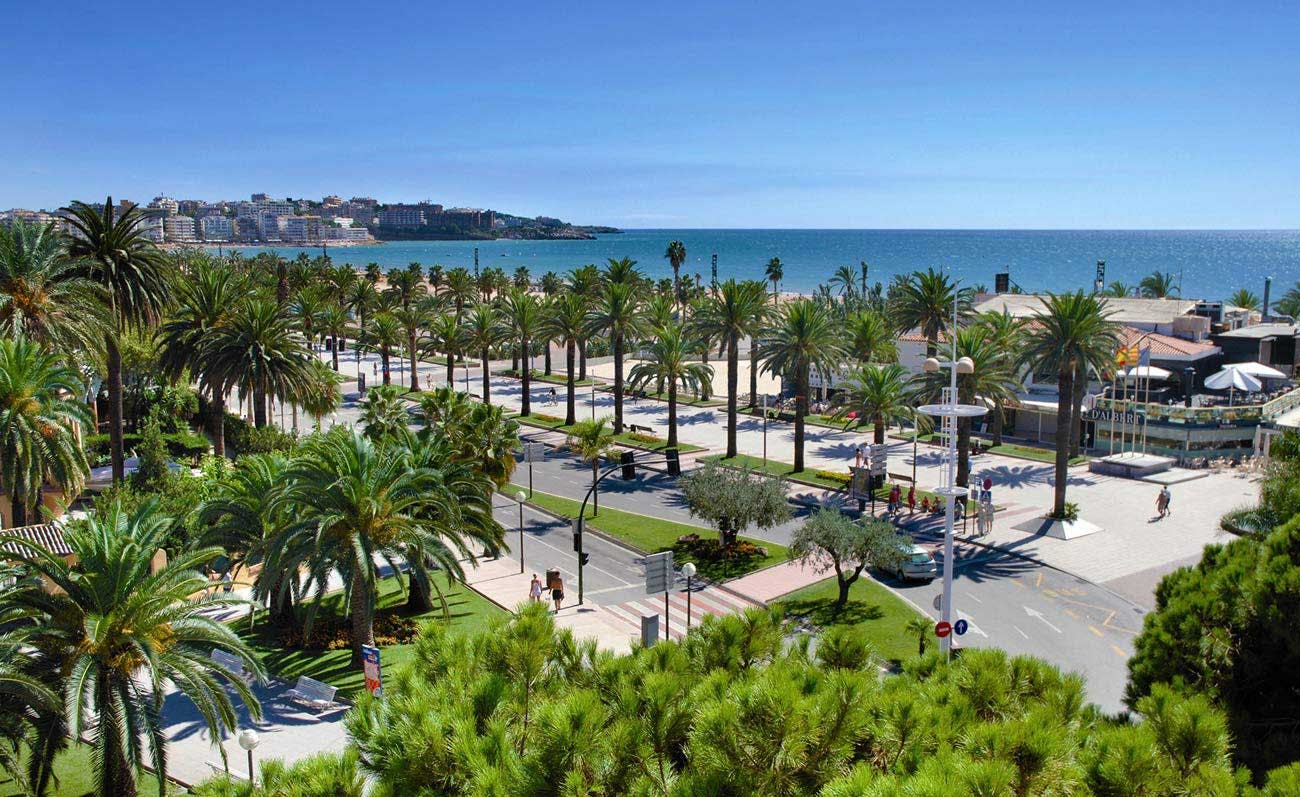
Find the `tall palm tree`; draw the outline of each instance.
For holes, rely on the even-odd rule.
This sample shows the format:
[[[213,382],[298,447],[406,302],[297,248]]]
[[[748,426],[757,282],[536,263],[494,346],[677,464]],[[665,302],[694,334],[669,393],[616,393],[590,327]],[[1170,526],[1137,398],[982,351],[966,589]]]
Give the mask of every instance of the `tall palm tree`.
[[[153,498],[131,512],[115,504],[64,531],[64,539],[73,556],[67,558],[28,540],[8,550],[0,545],[0,557],[24,564],[58,589],[53,594],[32,580],[4,596],[14,615],[33,621],[25,643],[51,676],[59,679],[71,738],[89,738],[97,795],[133,797],[137,792],[137,773],[147,759],[163,792],[168,774],[167,746],[160,715],[167,690],[176,689],[191,699],[210,738],[220,738],[222,730],[236,727],[238,717],[226,688],[232,688],[255,719],[260,717],[260,704],[242,678],[212,661],[208,651],[217,646],[239,657],[247,670],[263,678],[261,663],[231,628],[210,615],[211,609],[245,602],[216,596],[198,602],[191,598],[209,588],[208,578],[198,570],[224,552],[210,547],[178,551],[161,568],[151,573],[153,554],[162,547],[174,522],[159,511]]]
[[[358,365],[360,354],[360,345],[366,334],[367,319],[376,308],[379,302],[379,296],[373,284],[366,280],[358,280],[344,297],[347,308],[351,313],[357,323],[354,342],[357,347]]]
[[[837,420],[847,420],[850,413],[854,414],[859,426],[868,422],[873,424],[874,443],[884,443],[887,426],[909,419],[912,413],[906,369],[897,364],[868,364],[853,367],[844,381],[839,383],[839,405],[832,417]]]
[[[673,300],[680,303],[682,298],[680,279],[680,269],[687,256],[685,245],[679,240],[674,240],[669,243],[663,256],[669,260],[673,275]]]
[[[365,333],[363,340],[368,346],[377,350],[380,355],[382,375],[382,383],[386,385],[391,384],[391,370],[390,363],[393,350],[402,348],[406,341],[405,331],[400,321],[389,311],[380,311],[374,315]]]
[[[956,283],[942,272],[931,268],[924,272],[915,272],[898,282],[890,309],[891,321],[897,329],[904,331],[919,329],[926,339],[926,357],[935,357],[939,336],[949,329],[952,319],[954,302],[958,303],[959,318],[969,307],[971,293],[969,289],[958,289]]]
[[[1057,425],[1055,436],[1055,487],[1053,513],[1056,517],[1064,516],[1070,449],[1070,433],[1073,415],[1077,409],[1073,403],[1075,375],[1083,368],[1092,367],[1101,372],[1108,366],[1119,344],[1118,327],[1109,318],[1104,299],[1080,293],[1050,294],[1043,300],[1044,308],[1036,319],[1037,324],[1025,332],[1022,361],[1034,367],[1036,372],[1056,371],[1058,387]]]
[[[331,352],[331,365],[334,372],[339,372],[339,351],[345,340],[351,333],[351,316],[343,306],[335,302],[331,302],[322,309],[318,321],[318,326],[320,334],[331,339],[332,343]]]
[[[42,487],[48,481],[53,482],[69,500],[78,494],[89,475],[89,467],[80,439],[80,428],[89,423],[90,416],[86,406],[74,398],[82,393],[83,385],[79,373],[64,362],[59,355],[41,349],[36,343],[20,337],[15,339],[0,339],[0,483],[10,498],[15,526],[27,525],[32,512],[39,503]]]
[[[456,267],[449,270],[446,275],[447,293],[451,296],[456,315],[460,317],[466,304],[471,303],[476,300],[477,287],[473,275],[463,267]]]
[[[278,540],[279,559],[276,566],[285,572],[303,566],[318,598],[310,605],[308,621],[328,588],[329,572],[338,572],[347,582],[353,667],[361,665],[361,645],[374,645],[374,616],[378,595],[379,568],[375,560],[405,558],[411,567],[421,567],[430,559],[451,576],[463,581],[460,558],[473,556],[456,522],[441,522],[434,518],[457,518],[456,498],[445,486],[435,469],[414,463],[410,450],[394,441],[376,443],[359,431],[337,428],[307,443],[290,468],[284,500],[302,519]]]
[[[392,314],[404,331],[410,372],[410,390],[415,393],[420,390],[418,371],[419,337],[422,327],[431,322],[430,316],[418,305],[397,307]]]
[[[1247,289],[1239,289],[1229,297],[1228,302],[1233,305],[1253,312],[1261,309],[1261,300],[1257,295]]]
[[[624,283],[611,283],[605,287],[590,317],[589,330],[591,334],[607,334],[610,338],[614,362],[614,433],[621,433],[623,429],[623,415],[624,359],[628,342],[637,338],[642,322],[634,285]]]
[[[318,360],[313,359],[310,364],[310,372],[302,384],[298,385],[295,393],[289,397],[293,404],[300,407],[313,419],[315,431],[320,432],[323,419],[338,410],[342,404],[342,396],[338,387],[344,379],[329,366]]]
[[[1013,371],[1019,367],[1018,354],[1021,350],[1024,325],[1023,321],[1011,315],[1005,307],[1000,311],[989,311],[979,315],[978,324],[986,328],[995,346],[1009,359]],[[991,442],[993,446],[1001,445],[1005,422],[1005,405],[1016,403],[1017,399],[1013,396],[990,407],[991,421]]]
[[[175,306],[158,330],[159,362],[163,371],[169,378],[178,379],[187,372],[196,376],[201,390],[205,391],[209,402],[208,421],[215,454],[225,456],[224,423],[227,387],[215,379],[217,372],[208,367],[207,352],[219,329],[228,322],[231,313],[246,290],[246,281],[232,269],[220,266],[199,266],[177,284]]]
[[[492,348],[502,340],[506,333],[500,311],[494,303],[476,303],[470,310],[463,326],[465,334],[465,345],[467,350],[479,354],[481,370],[482,400],[485,404],[490,404],[490,374],[489,363]]]
[[[61,701],[40,662],[31,655],[24,642],[26,628],[0,633],[0,775],[17,786],[20,794],[45,794],[53,774],[52,764],[56,755],[67,746],[65,723],[63,719]],[[0,571],[7,580],[22,577],[19,568],[7,565]]]
[[[643,278],[640,271],[637,267],[637,261],[625,257],[620,259],[608,258],[604,274],[606,283],[636,285],[641,282]]]
[[[468,349],[467,328],[455,314],[445,312],[434,315],[429,321],[426,329],[428,338],[426,351],[430,354],[441,354],[445,356],[447,385],[454,386],[454,371],[456,359]]]
[[[268,422],[268,400],[275,398],[281,401],[297,393],[310,377],[310,364],[313,358],[306,349],[301,335],[294,329],[283,306],[273,300],[253,297],[237,305],[226,321],[215,327],[209,344],[204,347],[205,376],[223,392],[233,387],[253,400],[255,426],[261,428]]]
[[[439,290],[444,281],[445,273],[444,268],[439,264],[435,263],[428,268],[427,277],[431,293],[436,296],[439,294]]]
[[[1177,286],[1178,278],[1173,272],[1162,272],[1157,270],[1142,279],[1138,286],[1141,295],[1145,298],[1161,299],[1168,298],[1176,298],[1179,292]]]
[[[9,226],[0,225],[0,334],[9,337],[23,336],[50,350],[62,352],[68,355],[82,351],[97,355],[111,326],[108,322],[104,292],[100,286],[80,274],[78,265],[67,256],[64,237],[59,234],[53,224],[36,226],[17,219]]]
[[[542,324],[548,336],[565,347],[566,373],[566,412],[565,425],[573,425],[576,421],[576,404],[575,356],[578,345],[586,338],[588,325],[588,305],[584,296],[572,292],[568,292],[556,297]]]
[[[570,426],[566,439],[566,445],[581,459],[590,464],[592,471],[592,484],[594,489],[599,478],[599,470],[600,462],[613,451],[615,435],[607,415],[600,418],[580,421]],[[592,489],[593,517],[598,513],[598,490]]]
[[[727,363],[727,440],[726,457],[735,457],[737,452],[736,432],[739,380],[739,343],[745,337],[755,338],[760,330],[759,324],[764,319],[767,299],[763,284],[751,281],[743,282],[729,279],[720,286],[717,295],[705,301],[701,312],[692,322],[693,331],[707,339],[721,340],[726,351]]]
[[[302,333],[309,350],[314,352],[319,330],[319,318],[327,303],[324,288],[312,285],[297,291],[287,304],[289,315]]]
[[[518,342],[521,361],[519,370],[522,378],[522,392],[521,415],[526,417],[531,414],[531,345],[542,329],[543,317],[542,307],[536,296],[519,290],[512,290],[504,297],[503,312],[507,323]]]
[[[396,269],[390,270],[386,276],[388,287],[386,291],[395,301],[397,306],[408,309],[427,293],[427,287],[424,281],[422,271],[418,270],[419,264],[413,264],[417,269]]]
[[[165,255],[144,233],[143,216],[135,206],[117,214],[110,195],[101,211],[82,202],[75,202],[65,210],[71,233],[67,239],[68,255],[80,263],[79,274],[100,286],[106,294],[112,330],[105,340],[106,382],[109,404],[110,450],[114,482],[120,482],[124,478],[122,360],[120,340],[126,332],[150,327],[158,321],[171,296],[171,272]]]
[[[765,267],[765,274],[767,281],[772,284],[772,297],[774,307],[778,302],[779,295],[778,290],[778,285],[783,279],[783,273],[784,265],[779,257],[771,257]]]
[[[588,265],[572,270],[569,275],[569,288],[571,292],[582,297],[589,310],[596,305],[603,283],[601,273],[595,265]],[[587,366],[586,362],[587,340],[585,335],[578,343],[578,349],[579,371],[578,380],[584,382],[587,378]]]
[[[886,318],[879,313],[869,309],[865,309],[850,314],[847,319],[847,331],[850,337],[849,355],[861,363],[888,363],[897,361],[898,355],[895,335]]]
[[[858,279],[854,270],[850,265],[840,265],[830,279],[829,283],[844,301],[851,297],[855,292]]]
[[[795,384],[794,464],[793,472],[803,472],[804,466],[805,418],[808,412],[808,395],[810,388],[810,374],[815,370],[827,378],[846,355],[842,333],[833,315],[825,306],[808,299],[798,299],[784,305],[774,327],[767,331],[767,336],[762,341],[760,354],[765,370],[773,374],[790,378]]]
[[[651,382],[666,384],[668,411],[668,424],[667,447],[674,448],[678,445],[677,426],[677,400],[679,388],[689,391],[698,396],[704,383],[713,379],[713,367],[693,360],[697,346],[690,338],[682,324],[674,323],[656,330],[646,349],[647,358],[633,366],[629,373],[630,384],[635,390]],[[733,390],[729,407],[732,412],[731,420],[734,424],[735,395]],[[767,297],[763,294],[762,299],[764,303]]]
[[[1119,281],[1112,281],[1106,286],[1105,290],[1101,292],[1102,296],[1117,298],[1123,298],[1137,295],[1139,291],[1138,287]]]

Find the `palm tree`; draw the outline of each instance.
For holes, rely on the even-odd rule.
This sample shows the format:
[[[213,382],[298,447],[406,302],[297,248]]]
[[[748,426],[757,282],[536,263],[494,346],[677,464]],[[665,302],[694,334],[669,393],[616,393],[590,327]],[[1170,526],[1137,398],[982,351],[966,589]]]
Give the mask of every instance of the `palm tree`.
[[[623,399],[625,347],[630,339],[635,339],[639,333],[642,321],[638,305],[635,286],[625,283],[612,283],[607,285],[590,317],[589,334],[606,334],[610,337],[614,362],[614,433],[621,433],[623,429]]]
[[[625,257],[620,259],[608,258],[604,278],[607,283],[614,284],[626,284],[634,286],[641,282],[643,278],[637,266],[637,261]]]
[[[396,438],[408,425],[410,418],[409,405],[398,385],[380,385],[369,391],[361,402],[359,423],[366,436],[377,442]]]
[[[706,300],[701,312],[692,322],[693,331],[706,339],[721,340],[726,351],[727,363],[727,447],[725,456],[731,458],[737,455],[736,427],[737,423],[739,351],[740,340],[746,337],[755,338],[760,330],[760,324],[764,318],[767,298],[762,284],[751,281],[742,283],[729,278],[720,287],[715,297]],[[674,414],[670,407],[670,415]]]
[[[615,433],[610,425],[610,417],[604,416],[596,419],[580,421],[570,426],[566,438],[566,445],[581,459],[589,463],[592,469],[592,483],[593,517],[598,514],[598,491],[594,489],[599,478],[599,467],[601,460],[611,453],[614,445]]]
[[[431,322],[429,317],[420,306],[399,306],[392,313],[393,317],[400,325],[404,331],[410,371],[410,390],[417,393],[420,389],[418,370],[419,336],[422,327]]]
[[[852,267],[847,265],[842,265],[836,269],[829,282],[830,286],[835,288],[841,299],[845,301],[854,294],[858,279]]]
[[[861,363],[885,363],[894,362],[898,360],[897,339],[886,318],[879,313],[869,309],[852,313],[847,320],[847,331],[850,337],[849,355]]]
[[[1139,290],[1136,286],[1130,285],[1121,281],[1112,281],[1107,286],[1105,290],[1101,292],[1102,296],[1117,298],[1121,298],[1133,296],[1137,294]]]
[[[669,260],[673,275],[673,293],[674,301],[681,303],[680,269],[687,256],[685,244],[677,239],[669,243],[665,252],[664,257]]]
[[[468,347],[467,330],[458,317],[450,313],[440,313],[432,317],[427,327],[428,339],[426,352],[446,355],[447,385],[454,386],[454,369],[457,356],[463,354]],[[478,307],[482,303],[474,305]]]
[[[1257,311],[1261,309],[1261,300],[1257,295],[1246,289],[1239,289],[1230,296],[1228,300],[1229,304],[1242,308],[1249,311]]]
[[[322,420],[338,410],[342,404],[342,396],[338,388],[343,379],[336,371],[318,360],[312,360],[308,377],[291,398],[292,403],[299,406],[313,418],[315,431],[320,433]]]
[[[340,349],[345,339],[351,333],[351,317],[344,307],[336,303],[330,303],[322,309],[318,319],[318,325],[320,334],[331,339],[332,343],[331,349],[332,371],[339,372],[339,355]]]
[[[503,304],[503,311],[506,321],[519,343],[518,348],[521,360],[519,368],[522,380],[522,392],[521,415],[526,417],[531,414],[531,344],[542,328],[543,318],[542,308],[536,296],[519,290],[513,290],[506,294]]]
[[[894,364],[881,365],[869,364],[854,367],[843,382],[839,383],[840,392],[839,399],[840,405],[831,417],[837,420],[848,420],[848,414],[853,413],[859,426],[868,422],[873,424],[875,443],[884,443],[886,427],[910,418],[912,413],[907,386],[907,370],[900,365]]]
[[[325,306],[326,302],[323,290],[314,286],[311,286],[296,292],[288,305],[288,313],[302,333],[309,350],[314,352],[318,331],[318,319]]]
[[[570,291],[555,298],[543,322],[543,327],[548,337],[557,341],[565,347],[566,371],[566,412],[565,425],[573,425],[576,421],[576,409],[575,354],[578,346],[586,337],[588,325],[588,305],[585,297]]]
[[[383,271],[377,262],[369,262],[365,268],[365,279],[373,286],[377,286],[383,275]]]
[[[68,255],[80,263],[79,275],[99,285],[107,296],[110,322],[113,327],[105,342],[107,388],[109,404],[109,432],[113,479],[118,483],[124,478],[122,361],[120,339],[126,332],[149,327],[156,323],[171,296],[170,270],[164,253],[144,234],[143,216],[134,205],[117,215],[110,195],[102,211],[79,201],[65,209],[71,233],[67,239]]]
[[[1157,270],[1142,279],[1139,284],[1139,290],[1142,297],[1157,299],[1174,298],[1178,296],[1177,284],[1178,280],[1177,276],[1171,272],[1162,272]]]
[[[84,388],[79,373],[54,353],[42,350],[35,342],[20,338],[0,340],[0,482],[11,500],[14,526],[27,525],[32,512],[39,503],[42,487],[48,481],[53,482],[69,500],[77,495],[89,474],[89,466],[80,439],[80,428],[89,423],[90,415],[85,405],[71,397],[80,395]]]
[[[230,268],[215,266],[200,266],[177,284],[176,305],[159,329],[158,338],[159,363],[164,373],[171,379],[180,379],[187,371],[196,376],[201,390],[207,392],[209,429],[216,456],[225,456],[224,425],[227,387],[215,379],[216,371],[208,367],[207,352],[221,326],[225,325],[238,300],[246,291],[246,281]]]
[[[369,346],[378,350],[380,354],[382,377],[382,383],[386,385],[391,384],[391,374],[390,361],[393,350],[401,348],[406,343],[405,331],[400,321],[389,311],[380,311],[374,315],[369,326],[365,331],[363,340]]]
[[[64,239],[52,224],[36,227],[16,218],[10,226],[0,225],[0,334],[9,337],[24,336],[47,349],[68,355],[80,351],[98,354],[111,327],[107,319],[105,296],[101,287],[80,274],[76,263],[68,258]]]
[[[927,617],[917,615],[908,620],[904,628],[905,632],[916,637],[918,641],[918,657],[925,655],[926,644],[929,638],[934,632],[934,626],[931,620]]]
[[[926,357],[935,357],[939,336],[944,333],[952,322],[954,301],[958,304],[958,314],[963,314],[970,303],[970,290],[958,289],[955,283],[944,273],[931,268],[924,272],[915,272],[899,281],[890,309],[891,321],[897,329],[904,331],[919,329],[926,339]]]
[[[0,719],[0,774],[18,787],[20,794],[45,794],[52,775],[53,758],[67,745],[60,698],[47,682],[49,677],[24,644],[24,628],[0,634]],[[21,577],[20,569],[6,565],[0,572],[7,579]],[[24,750],[27,761],[23,762]]]
[[[203,348],[205,377],[223,394],[230,388],[238,388],[241,395],[253,397],[254,422],[258,429],[266,425],[268,418],[268,403],[271,398],[282,400],[298,393],[310,377],[310,364],[314,358],[307,352],[301,335],[294,329],[283,306],[273,300],[253,297],[237,305],[225,322],[214,327],[209,344]]]
[[[461,315],[466,304],[473,302],[476,298],[477,287],[473,275],[463,267],[456,267],[449,270],[446,275],[447,293],[451,296],[457,317]]]
[[[575,294],[581,296],[589,311],[594,306],[597,300],[603,283],[600,271],[593,264],[571,270],[569,277],[570,291]],[[578,381],[585,381],[587,377],[586,353],[586,335],[578,343],[579,372]]]
[[[693,354],[697,344],[688,337],[680,322],[657,329],[646,350],[647,358],[632,367],[628,376],[634,390],[650,382],[666,384],[668,409],[668,425],[667,448],[677,447],[677,399],[679,386],[699,396],[703,384],[713,378],[713,367],[694,361]],[[733,383],[729,402],[730,420],[734,424],[735,396]],[[729,377],[729,383],[735,381]],[[729,429],[734,432],[734,425]]]
[[[824,306],[810,299],[798,299],[783,306],[775,327],[767,331],[767,336],[761,343],[760,356],[767,372],[792,379],[795,386],[794,472],[803,472],[804,465],[805,418],[808,412],[808,397],[811,371],[815,370],[828,377],[832,370],[845,356],[845,348],[841,331],[832,313]]]
[[[25,641],[46,672],[62,679],[61,689],[71,738],[89,738],[97,795],[133,797],[137,792],[136,774],[147,756],[162,793],[168,776],[167,748],[160,716],[164,692],[173,688],[190,698],[211,738],[220,738],[222,730],[235,727],[238,717],[226,688],[232,687],[255,719],[260,718],[260,704],[242,678],[212,661],[208,651],[217,646],[239,657],[247,670],[263,678],[261,662],[231,628],[209,614],[213,608],[242,604],[242,600],[216,596],[197,602],[191,597],[204,592],[210,583],[199,569],[223,553],[218,547],[176,551],[168,563],[151,573],[153,556],[163,545],[174,522],[160,512],[154,498],[130,512],[117,503],[63,532],[72,556],[67,558],[34,542],[0,537],[0,542],[22,542],[16,546],[0,546],[0,556],[30,568],[58,589],[51,593],[32,580],[4,596],[14,615],[33,621]]]
[[[1104,299],[1080,293],[1050,294],[1043,300],[1044,309],[1036,319],[1037,325],[1025,331],[1022,361],[1033,366],[1036,372],[1056,371],[1058,387],[1057,425],[1055,439],[1055,487],[1053,516],[1064,516],[1070,445],[1070,433],[1075,406],[1073,402],[1075,374],[1090,367],[1100,372],[1108,366],[1119,344],[1117,325],[1109,320]]]
[[[386,276],[388,287],[385,292],[394,299],[397,305],[403,308],[409,308],[427,293],[427,287],[423,279],[422,271],[418,269],[420,264],[413,264],[417,269],[391,269]]]
[[[357,327],[355,335],[359,358],[360,343],[366,337],[366,320],[379,303],[379,296],[372,283],[367,280],[359,280],[344,297],[347,307],[357,322]]]
[[[482,399],[485,404],[490,404],[490,377],[489,362],[492,348],[500,342],[505,334],[500,311],[494,303],[477,303],[471,308],[463,328],[465,333],[465,346],[467,350],[477,352],[480,357],[482,389]]]
[[[778,285],[783,279],[783,271],[784,265],[779,257],[772,257],[765,266],[765,274],[767,281],[772,284],[772,297],[774,307],[778,302]]]
[[[532,281],[530,272],[527,266],[520,266],[515,269],[511,278],[511,285],[516,289],[525,291],[530,289]]]
[[[302,519],[277,541],[281,559],[276,564],[284,573],[299,566],[305,568],[318,599],[309,607],[312,613],[328,588],[329,573],[335,571],[347,579],[353,667],[361,665],[361,645],[374,645],[374,615],[378,594],[379,575],[376,556],[389,561],[401,556],[414,568],[422,568],[429,558],[453,578],[464,580],[459,558],[473,555],[463,539],[459,523],[440,520],[459,517],[455,497],[442,482],[441,473],[415,462],[409,449],[395,443],[376,443],[358,430],[337,428],[308,442],[294,461],[286,478],[291,485],[282,498]]]
[[[978,323],[987,329],[994,345],[1007,355],[1014,373],[1018,366],[1018,353],[1021,349],[1024,326],[1023,320],[1013,317],[1005,307],[1000,311],[989,311],[981,314],[978,319]],[[991,419],[991,444],[995,447],[1001,445],[1005,421],[1005,405],[1016,403],[1017,399],[1013,396],[990,407]]]

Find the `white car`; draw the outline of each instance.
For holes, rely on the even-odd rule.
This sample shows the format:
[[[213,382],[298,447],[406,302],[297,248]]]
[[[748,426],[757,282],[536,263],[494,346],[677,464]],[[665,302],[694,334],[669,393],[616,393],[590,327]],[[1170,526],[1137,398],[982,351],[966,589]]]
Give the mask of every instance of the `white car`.
[[[895,568],[895,574],[901,581],[933,581],[938,575],[938,565],[928,550],[909,541],[904,541],[901,543],[904,553],[901,563]]]

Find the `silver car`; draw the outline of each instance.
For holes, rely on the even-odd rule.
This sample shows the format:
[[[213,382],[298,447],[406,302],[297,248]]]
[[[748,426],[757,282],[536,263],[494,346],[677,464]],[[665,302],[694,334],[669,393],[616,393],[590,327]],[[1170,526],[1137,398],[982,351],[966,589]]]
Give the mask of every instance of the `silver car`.
[[[904,553],[901,561],[895,570],[895,574],[901,581],[932,581],[939,575],[938,565],[928,550],[909,541],[905,541],[900,544]]]

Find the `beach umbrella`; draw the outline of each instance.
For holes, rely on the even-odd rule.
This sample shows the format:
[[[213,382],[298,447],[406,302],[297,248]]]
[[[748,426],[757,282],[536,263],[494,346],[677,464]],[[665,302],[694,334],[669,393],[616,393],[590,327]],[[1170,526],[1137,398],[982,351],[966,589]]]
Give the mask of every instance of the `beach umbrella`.
[[[1127,369],[1124,373],[1124,378],[1129,380],[1134,379],[1154,380],[1160,381],[1169,379],[1173,374],[1169,371],[1159,367],[1147,365],[1148,366],[1137,366]]]
[[[1283,372],[1258,362],[1246,362],[1224,366],[1224,368],[1232,368],[1260,379],[1285,379],[1288,377]]]
[[[1216,390],[1228,389],[1230,393],[1230,407],[1232,404],[1234,391],[1238,389],[1248,392],[1254,392],[1261,389],[1261,382],[1255,377],[1232,366],[1225,366],[1222,370],[1212,375],[1205,380],[1205,387]]]

